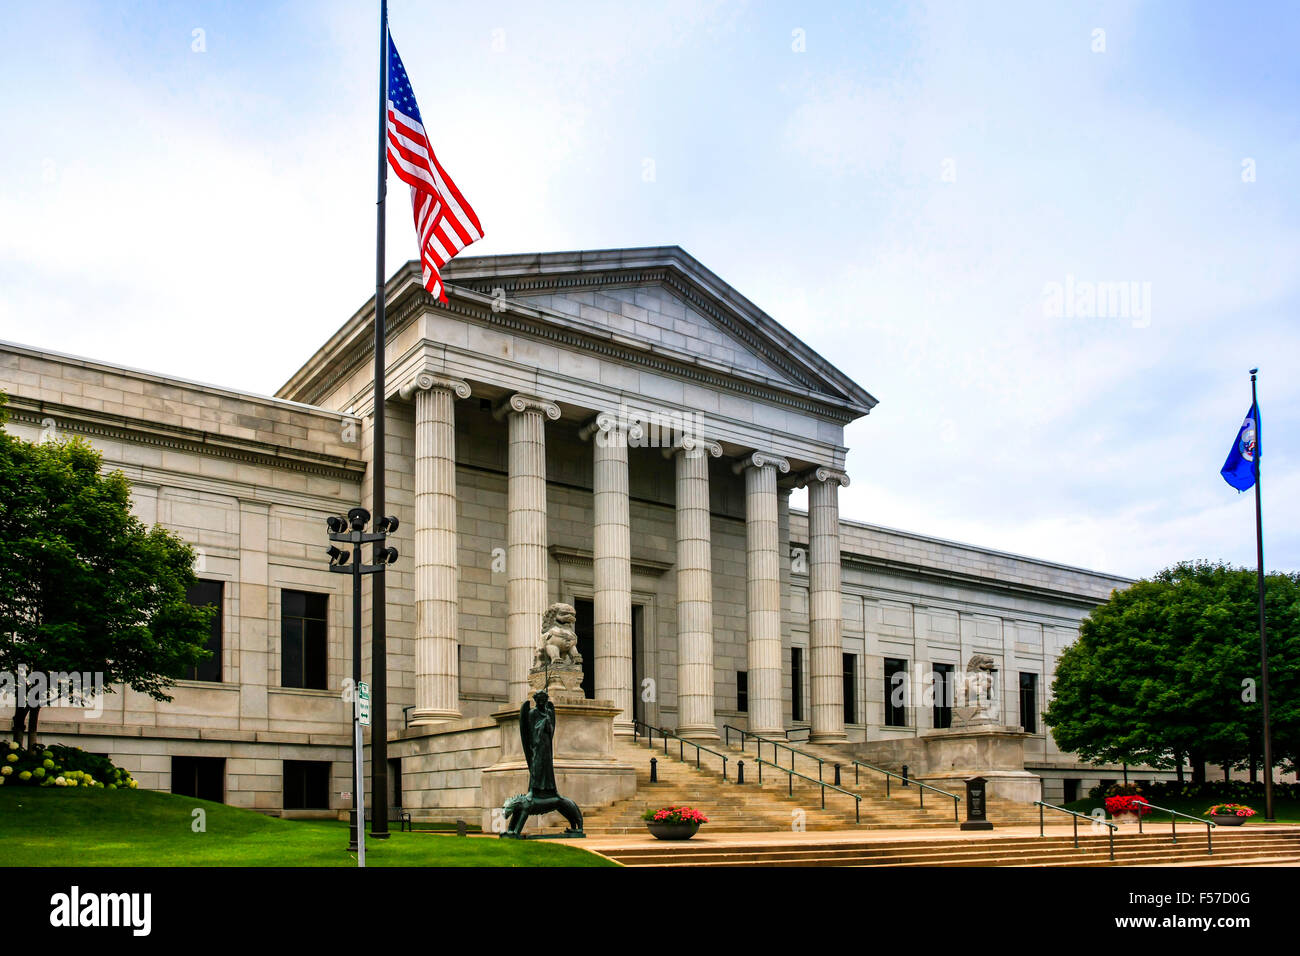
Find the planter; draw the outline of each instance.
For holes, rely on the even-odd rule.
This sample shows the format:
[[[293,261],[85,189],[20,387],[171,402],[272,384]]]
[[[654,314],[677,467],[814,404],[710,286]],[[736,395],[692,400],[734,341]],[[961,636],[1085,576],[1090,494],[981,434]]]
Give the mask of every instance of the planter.
[[[1111,814],[1111,822],[1115,823],[1121,826],[1137,826],[1139,822],[1139,814],[1134,811],[1122,811]]]
[[[700,826],[699,822],[687,822],[683,823],[646,821],[647,830],[657,839],[664,840],[688,840],[698,832]]]
[[[1242,826],[1248,817],[1234,815],[1216,815],[1211,816],[1212,821],[1221,826]]]

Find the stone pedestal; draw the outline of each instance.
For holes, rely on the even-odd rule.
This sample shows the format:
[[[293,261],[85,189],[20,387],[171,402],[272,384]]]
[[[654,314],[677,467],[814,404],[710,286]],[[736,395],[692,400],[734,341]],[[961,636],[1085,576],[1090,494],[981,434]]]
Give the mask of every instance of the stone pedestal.
[[[562,701],[583,701],[585,697],[582,684],[584,675],[582,664],[555,663],[545,667],[535,666],[529,671],[529,681],[530,693],[545,690],[550,698],[558,704]]]
[[[619,706],[608,700],[554,700],[556,724],[554,743],[554,765],[557,788],[560,794],[572,800],[586,813],[593,809],[634,795],[636,791],[635,769],[619,762],[614,755],[614,721],[621,711]],[[518,724],[519,708],[512,707],[494,712],[500,737],[500,754],[497,762],[482,772],[481,781],[484,831],[494,832],[494,809],[499,811],[508,798],[527,791],[529,786],[527,763],[523,753]],[[567,826],[558,812],[530,819],[524,832],[534,832],[537,827]]]
[[[954,793],[964,793],[967,778],[978,775],[984,779],[988,796],[1021,803],[1030,803],[1042,799],[1042,778],[1024,769],[1024,741],[1030,736],[1017,728],[987,724],[973,724],[967,727],[931,731],[920,738],[925,748],[925,772],[912,774],[924,782]]]

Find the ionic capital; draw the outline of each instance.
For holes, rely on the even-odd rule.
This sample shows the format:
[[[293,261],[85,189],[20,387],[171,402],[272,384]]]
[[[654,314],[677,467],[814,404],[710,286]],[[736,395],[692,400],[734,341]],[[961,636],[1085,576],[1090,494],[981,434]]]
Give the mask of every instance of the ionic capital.
[[[540,397],[516,392],[500,402],[493,411],[493,416],[500,421],[509,415],[536,412],[543,414],[552,421],[559,419],[561,414],[559,406],[555,403]]]
[[[579,435],[583,441],[590,439],[593,434],[599,433],[597,441],[603,445],[625,445],[629,440],[638,441],[645,435],[640,422],[606,411],[599,413],[580,430]]]
[[[664,458],[671,458],[680,453],[689,458],[698,458],[705,455],[718,459],[722,454],[722,448],[720,443],[699,437],[687,435],[682,437],[675,446],[663,449]]]
[[[463,380],[448,377],[428,370],[424,370],[417,373],[399,389],[399,397],[404,400],[410,400],[414,395],[416,391],[438,389],[444,389],[452,392],[457,398],[466,399],[471,396],[471,389],[468,383]]]
[[[732,465],[734,473],[740,474],[747,468],[755,468],[774,467],[782,474],[787,474],[791,468],[787,459],[771,454],[757,451],[745,456]]]
[[[826,466],[820,466],[799,475],[796,482],[798,487],[805,487],[815,482],[834,482],[842,487],[846,487],[851,483],[846,471]]]

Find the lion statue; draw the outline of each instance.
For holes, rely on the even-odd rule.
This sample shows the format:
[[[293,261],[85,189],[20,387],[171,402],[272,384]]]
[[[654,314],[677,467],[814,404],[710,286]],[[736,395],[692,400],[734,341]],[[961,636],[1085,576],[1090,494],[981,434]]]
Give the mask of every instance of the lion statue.
[[[582,658],[577,649],[577,637],[574,627],[576,620],[576,611],[573,606],[562,603],[551,604],[543,616],[541,642],[536,654],[535,666],[563,663],[578,665],[582,664]]]

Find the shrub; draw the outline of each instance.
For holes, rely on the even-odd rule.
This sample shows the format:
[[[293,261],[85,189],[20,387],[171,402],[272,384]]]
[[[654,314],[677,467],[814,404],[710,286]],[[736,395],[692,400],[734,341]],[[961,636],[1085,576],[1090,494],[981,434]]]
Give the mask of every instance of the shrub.
[[[11,770],[9,774],[0,774],[0,785],[35,786],[67,786],[112,789],[136,789],[136,782],[127,771],[117,767],[106,757],[87,753],[81,748],[63,745],[37,746],[25,750],[15,741],[0,745],[3,761],[0,765]]]

